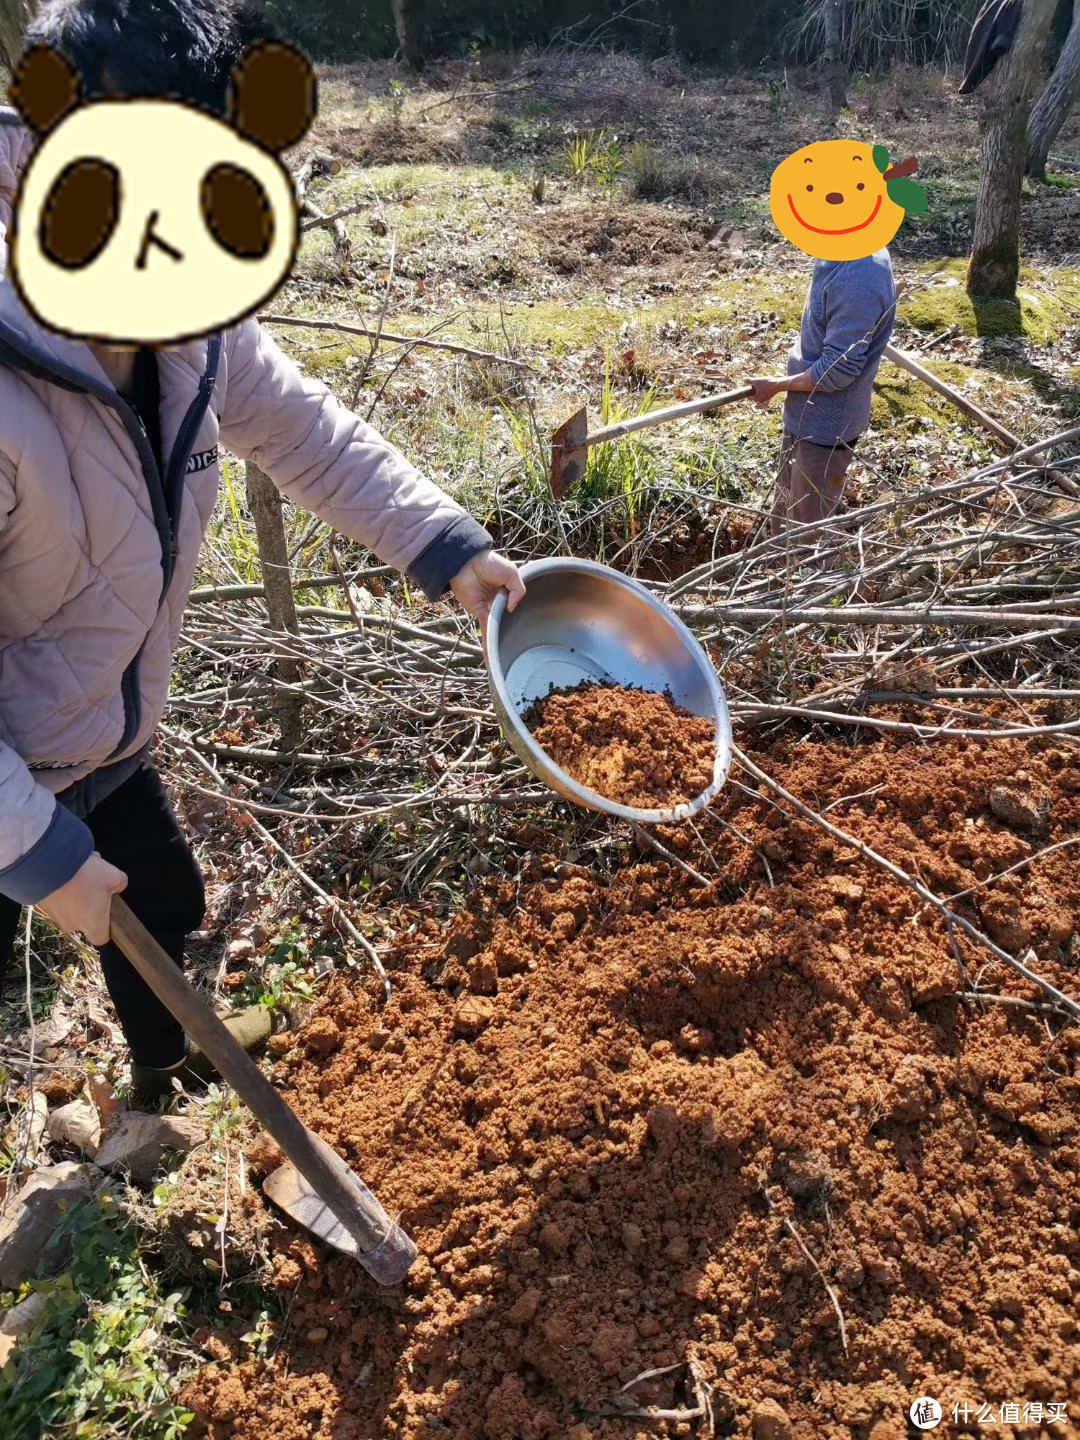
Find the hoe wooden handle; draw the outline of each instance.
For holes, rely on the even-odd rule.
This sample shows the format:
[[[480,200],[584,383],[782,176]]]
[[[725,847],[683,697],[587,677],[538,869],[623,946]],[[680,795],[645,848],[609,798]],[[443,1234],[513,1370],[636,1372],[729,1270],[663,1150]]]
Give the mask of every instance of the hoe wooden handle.
[[[585,443],[588,447],[614,440],[643,429],[710,411],[753,396],[754,392],[752,385],[745,385],[735,390],[666,408],[649,412],[609,426],[588,436]]]
[[[200,1047],[226,1081],[354,1239],[362,1253],[376,1252],[386,1242],[394,1242],[400,1233],[375,1198],[331,1149],[306,1127],[188,981],[180,969],[144,927],[120,896],[112,897],[110,920],[112,939],[146,983]],[[403,1274],[382,1283],[398,1283]]]

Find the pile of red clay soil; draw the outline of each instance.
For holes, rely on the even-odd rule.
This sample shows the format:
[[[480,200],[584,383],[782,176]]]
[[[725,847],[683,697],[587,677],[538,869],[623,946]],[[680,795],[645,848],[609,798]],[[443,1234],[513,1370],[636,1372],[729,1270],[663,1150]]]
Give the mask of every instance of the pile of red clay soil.
[[[1013,1003],[962,1004],[957,961],[936,912],[852,849],[732,786],[721,810],[752,844],[713,824],[704,834],[725,875],[705,890],[674,867],[629,860],[610,880],[549,855],[516,882],[495,882],[444,932],[431,922],[410,938],[394,969],[394,999],[381,1009],[373,990],[341,977],[278,1066],[278,1080],[307,1121],[348,1159],[415,1239],[421,1255],[400,1292],[380,1292],[357,1264],[282,1226],[272,1241],[285,1318],[268,1359],[243,1347],[244,1318],[182,1395],[198,1415],[193,1434],[283,1439],[608,1440],[715,1433],[773,1440],[905,1440],[913,1399],[930,1395],[973,1436],[1080,1435],[1080,1146],[1080,1030],[1037,1008],[1041,993],[959,937],[970,982]],[[1066,992],[1079,995],[1080,868],[1076,850],[1037,851],[1080,833],[1080,757],[1045,736],[1031,741],[840,745],[784,741],[754,760],[801,798],[934,889]],[[619,1402],[692,1413],[709,1385],[714,1421],[613,1416]],[[664,841],[702,869],[707,863],[695,838],[665,829]],[[818,1265],[845,1316],[846,1347]],[[645,1370],[673,1369],[617,1392]],[[1069,1410],[1068,1425],[1030,1417]]]
[[[575,781],[596,793],[631,808],[668,810],[697,798],[713,781],[716,749],[714,726],[710,720],[695,716],[675,705],[670,694],[585,682],[573,688],[555,691],[531,707],[522,718],[537,743]]]

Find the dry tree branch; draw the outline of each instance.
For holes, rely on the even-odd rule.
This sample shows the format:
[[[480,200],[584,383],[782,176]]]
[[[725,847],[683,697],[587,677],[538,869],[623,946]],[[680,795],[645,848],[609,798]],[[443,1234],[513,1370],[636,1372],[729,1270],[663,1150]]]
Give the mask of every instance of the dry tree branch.
[[[272,834],[245,809],[245,804],[229,793],[215,770],[194,747],[163,725],[162,733],[176,746],[186,751],[219,786],[218,793],[223,804],[246,816],[251,828],[280,856],[305,887],[328,907],[367,956],[383,984],[385,1002],[389,1002],[392,995],[389,977],[375,949],[350,920],[339,900],[326,892],[307,873]]]
[[[661,843],[658,839],[642,826],[635,822],[630,822],[630,827],[633,833],[663,858],[680,869],[698,885],[708,888],[716,882],[707,879],[689,865]]]
[[[822,1282],[838,1320],[840,1336],[845,1356],[848,1352],[847,1330],[843,1313],[836,1293],[819,1264],[808,1249],[790,1218],[780,1213],[778,1206],[771,1196],[767,1185],[762,1184],[760,1190],[770,1214],[779,1218],[784,1228],[793,1239]]]
[[[295,317],[266,313],[258,317],[261,323],[331,331],[360,336],[370,339],[378,338],[382,342],[443,351],[527,371],[532,371],[535,367],[528,362],[501,355],[494,352],[480,350],[455,342],[434,340],[427,337],[406,336],[351,323]]]
[[[343,208],[329,214],[320,214],[301,223],[301,231],[305,232],[319,228],[334,228],[344,219],[362,212],[371,208],[371,202],[363,201]]]

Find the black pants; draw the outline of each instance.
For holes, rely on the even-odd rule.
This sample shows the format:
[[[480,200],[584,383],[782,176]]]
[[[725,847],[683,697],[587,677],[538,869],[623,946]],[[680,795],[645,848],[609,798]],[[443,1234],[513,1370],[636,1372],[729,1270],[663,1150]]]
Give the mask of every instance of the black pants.
[[[86,819],[101,857],[127,874],[128,884],[123,895],[132,910],[177,964],[182,964],[186,936],[200,926],[205,909],[203,879],[156,771],[147,764],[89,813]],[[187,1052],[183,1029],[111,942],[99,951],[106,984],[135,1063],[162,1068],[178,1064]],[[0,985],[19,927],[21,909],[17,903],[0,895]]]

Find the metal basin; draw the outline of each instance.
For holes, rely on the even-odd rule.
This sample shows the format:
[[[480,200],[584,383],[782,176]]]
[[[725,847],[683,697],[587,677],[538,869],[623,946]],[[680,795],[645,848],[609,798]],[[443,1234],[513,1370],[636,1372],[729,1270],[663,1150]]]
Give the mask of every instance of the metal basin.
[[[513,614],[507,613],[504,591],[495,599],[485,630],[485,652],[493,702],[509,742],[531,772],[557,794],[581,806],[642,823],[672,823],[689,818],[710,805],[725,782],[732,758],[732,732],[727,706],[711,661],[685,625],[640,584],[605,566],[583,560],[556,558],[527,563],[520,569],[528,591]],[[668,809],[638,809],[621,805],[575,782],[535,741],[522,721],[523,712],[553,689],[569,688],[584,681],[607,681],[659,693],[667,687],[675,703],[691,713],[714,721],[716,753],[712,784],[690,802]]]

